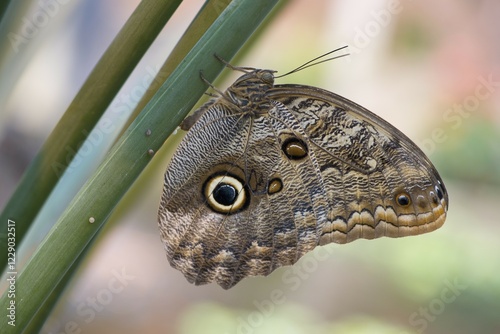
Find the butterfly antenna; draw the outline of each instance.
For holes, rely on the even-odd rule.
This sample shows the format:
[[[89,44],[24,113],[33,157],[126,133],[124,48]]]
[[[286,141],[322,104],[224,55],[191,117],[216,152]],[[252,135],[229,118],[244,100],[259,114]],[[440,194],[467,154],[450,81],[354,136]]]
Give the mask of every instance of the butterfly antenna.
[[[311,60],[292,70],[291,71],[279,76],[274,77],[277,78],[283,77],[288,75],[302,70],[306,68],[320,64],[331,60],[336,59],[347,56],[350,54],[348,53],[342,54],[337,56],[325,59],[321,59],[329,55],[344,49],[348,48],[347,44],[346,46],[341,47],[326,53],[315,58]]]

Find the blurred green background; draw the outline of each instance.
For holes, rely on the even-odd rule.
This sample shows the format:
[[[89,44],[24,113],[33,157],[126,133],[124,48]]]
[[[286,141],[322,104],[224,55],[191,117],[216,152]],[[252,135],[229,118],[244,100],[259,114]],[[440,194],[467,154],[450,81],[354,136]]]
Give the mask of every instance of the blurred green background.
[[[346,245],[328,245],[306,256],[294,266],[278,269],[271,276],[246,279],[227,292],[215,285],[196,287],[188,283],[181,274],[168,265],[157,229],[156,215],[162,188],[162,175],[172,152],[164,146],[116,210],[43,329],[46,333],[138,333],[500,333],[500,222],[496,210],[500,202],[500,5],[496,0],[472,1],[402,1],[376,0],[361,4],[346,0],[292,0],[282,7],[234,61],[234,65],[274,69],[283,73],[323,53],[344,45],[349,45],[351,55],[280,79],[278,83],[298,83],[316,86],[333,91],[366,107],[384,118],[408,135],[429,155],[443,178],[450,196],[449,216],[444,226],[431,234],[399,239],[362,240]],[[20,62],[12,71],[19,79],[3,103],[0,121],[0,208],[7,201],[27,165],[50,132],[96,62],[135,7],[138,1],[69,1],[33,38],[19,46]],[[144,79],[156,71],[203,3],[199,0],[185,0],[118,96],[109,113],[117,125],[122,124],[140,96]],[[86,179],[100,153],[96,151],[74,169],[76,175],[52,194],[54,205],[44,208],[37,219],[42,222],[30,235],[20,255],[21,262],[26,260],[76,191],[78,182]],[[215,84],[223,90],[239,74],[229,73]],[[180,140],[180,133],[169,140],[171,145]],[[101,145],[111,145],[111,140],[104,139]]]

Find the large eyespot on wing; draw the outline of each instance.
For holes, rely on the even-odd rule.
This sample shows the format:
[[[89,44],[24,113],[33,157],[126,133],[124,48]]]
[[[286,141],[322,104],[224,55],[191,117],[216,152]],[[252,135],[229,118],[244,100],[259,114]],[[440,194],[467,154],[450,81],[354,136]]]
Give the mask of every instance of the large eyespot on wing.
[[[362,238],[370,239],[383,236],[395,237],[425,233],[439,228],[444,222],[448,205],[448,195],[439,174],[424,153],[407,137],[387,122],[359,105],[335,94],[318,88],[298,85],[279,85],[268,92],[268,97],[284,105],[303,127],[309,138],[309,149],[314,152],[321,166],[322,176],[329,202],[328,222],[323,226],[320,244],[332,242],[343,243]]]
[[[203,185],[202,193],[206,203],[215,212],[229,215],[237,213],[248,207],[250,200],[250,193],[245,185],[245,181],[229,172],[218,172],[209,176]]]

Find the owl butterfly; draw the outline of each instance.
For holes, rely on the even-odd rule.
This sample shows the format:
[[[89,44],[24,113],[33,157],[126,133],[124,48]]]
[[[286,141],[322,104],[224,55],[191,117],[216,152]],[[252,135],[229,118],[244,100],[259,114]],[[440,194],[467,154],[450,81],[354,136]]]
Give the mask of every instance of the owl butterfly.
[[[164,176],[164,188],[158,215],[160,232],[170,264],[183,273],[189,282],[199,285],[214,281],[226,290],[247,276],[268,275],[279,267],[293,264],[316,246],[331,243],[347,243],[360,238],[397,237],[421,234],[432,231],[443,225],[448,207],[448,195],[439,174],[424,153],[405,135],[381,118],[353,102],[331,92],[319,88],[301,85],[274,85],[275,71],[226,65],[244,73],[225,92],[221,92],[182,123],[181,128],[189,131],[175,152]]]

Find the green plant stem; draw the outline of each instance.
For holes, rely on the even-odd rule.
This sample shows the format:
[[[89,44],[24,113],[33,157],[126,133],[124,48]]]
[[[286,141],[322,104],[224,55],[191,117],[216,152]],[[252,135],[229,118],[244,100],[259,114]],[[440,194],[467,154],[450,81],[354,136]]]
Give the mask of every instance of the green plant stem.
[[[70,164],[79,148],[102,115],[134,68],[178,6],[182,0],[143,0],[138,6],[93,70],[59,122],[27,169],[14,193],[6,205],[0,217],[0,268],[4,269],[7,262],[7,223],[9,218],[16,222],[16,244],[19,245],[34,219],[64,172]]]
[[[205,4],[196,17],[185,32],[152,82],[129,118],[127,126],[124,126],[122,132],[118,138],[125,132],[127,128],[137,116],[160,87],[160,83],[164,82],[167,78],[216,19],[224,8],[232,1],[230,0],[208,0]],[[67,284],[73,276],[74,272],[87,253],[94,243],[90,242],[77,261],[75,261],[69,271],[52,292],[51,295],[40,308],[40,310],[30,323],[26,330],[28,332],[39,332],[42,328],[46,319],[50,313],[58,298],[63,292]],[[51,205],[48,201],[46,205]]]
[[[193,48],[167,80],[114,147],[95,173],[76,196],[47,236],[17,279],[16,302],[17,311],[15,332],[22,332],[30,323],[59,282],[65,276],[84,249],[103,225],[118,202],[151,159],[149,151],[156,152],[170,134],[178,125],[207,88],[199,77],[200,69],[208,80],[213,81],[223,68],[222,64],[213,57],[214,52],[229,61],[277,2],[277,0],[234,0],[224,11]],[[0,309],[6,310],[10,300],[4,294],[0,300]],[[145,135],[147,129],[152,133],[149,137]],[[92,216],[94,223],[88,222]]]
[[[208,0],[191,23],[162,66],[159,71],[131,114],[126,125],[120,135],[124,134],[123,133],[151,99],[154,94],[158,91],[159,87],[157,83],[164,82],[177,66],[213,23],[219,15],[229,4],[233,0]]]

